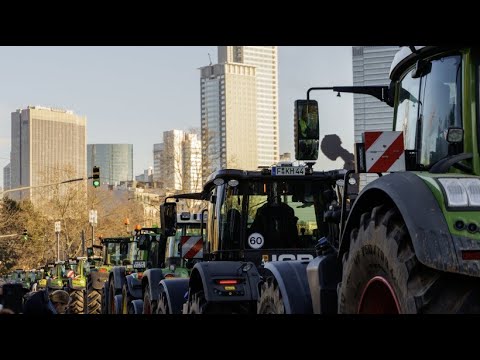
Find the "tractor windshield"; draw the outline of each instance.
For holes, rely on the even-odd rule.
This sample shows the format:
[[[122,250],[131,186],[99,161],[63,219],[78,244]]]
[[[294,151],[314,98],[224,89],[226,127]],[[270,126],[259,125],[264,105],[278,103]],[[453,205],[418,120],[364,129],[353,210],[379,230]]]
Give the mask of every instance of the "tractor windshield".
[[[112,265],[126,265],[131,264],[136,255],[137,251],[135,242],[109,242],[107,245],[107,264]]]
[[[264,249],[313,248],[319,237],[318,220],[323,212],[320,205],[320,186],[315,185],[310,181],[304,179],[288,180],[261,180],[244,182],[235,187],[225,186],[223,194],[220,198],[221,203],[219,224],[220,238],[219,250],[245,249],[250,250]]]
[[[409,70],[399,83],[399,92],[398,105],[395,116],[396,131],[404,131],[405,143],[405,148],[409,150],[417,150],[417,163],[427,168],[448,155],[448,143],[446,137],[449,127],[462,127],[461,112],[461,55],[454,55],[428,61],[428,70],[420,77],[412,78],[415,69]]]

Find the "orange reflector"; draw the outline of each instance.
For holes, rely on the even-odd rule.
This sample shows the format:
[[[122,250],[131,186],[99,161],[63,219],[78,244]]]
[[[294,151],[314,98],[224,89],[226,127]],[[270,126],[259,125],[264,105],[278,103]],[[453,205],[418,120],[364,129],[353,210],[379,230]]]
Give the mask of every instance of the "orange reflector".
[[[467,251],[462,251],[462,259],[465,260],[480,260],[480,250],[471,250]]]
[[[230,285],[237,284],[238,282],[238,280],[218,280],[217,283],[221,285]]]
[[[102,272],[107,272],[107,269],[103,268],[101,268],[97,271]]]

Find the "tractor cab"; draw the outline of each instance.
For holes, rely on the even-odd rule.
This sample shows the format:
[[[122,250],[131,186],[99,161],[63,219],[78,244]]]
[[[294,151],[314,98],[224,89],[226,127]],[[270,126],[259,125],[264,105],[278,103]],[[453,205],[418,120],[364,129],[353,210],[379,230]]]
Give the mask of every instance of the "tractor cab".
[[[142,228],[138,225],[134,231],[135,246],[132,249],[132,266],[134,271],[142,272],[148,268],[157,267],[158,263],[158,254],[164,246],[161,243],[161,236],[159,228]]]
[[[134,255],[136,251],[136,243],[132,237],[118,237],[114,238],[102,238],[103,250],[103,259],[104,265],[112,266],[131,265]]]
[[[63,289],[66,284],[68,283],[68,279],[66,276],[66,266],[64,261],[56,261],[53,270],[52,268],[51,276],[47,281],[47,285],[50,290],[54,290]]]
[[[206,227],[202,232],[204,242],[203,246],[186,248],[182,243],[183,254],[203,251],[203,260],[251,261],[258,265],[277,260],[311,260],[315,254],[315,247],[321,237],[327,234],[328,225],[324,221],[324,213],[327,209],[326,197],[333,199],[335,195],[334,188],[337,180],[341,177],[339,171],[327,172],[315,172],[309,164],[294,166],[290,163],[282,163],[278,165],[256,171],[247,171],[226,169],[215,172],[207,180],[200,198],[208,201],[208,210],[206,214]],[[170,219],[176,219],[175,203],[166,203],[170,209],[165,209],[164,213],[170,213]],[[173,224],[172,228],[176,229],[179,224]]]

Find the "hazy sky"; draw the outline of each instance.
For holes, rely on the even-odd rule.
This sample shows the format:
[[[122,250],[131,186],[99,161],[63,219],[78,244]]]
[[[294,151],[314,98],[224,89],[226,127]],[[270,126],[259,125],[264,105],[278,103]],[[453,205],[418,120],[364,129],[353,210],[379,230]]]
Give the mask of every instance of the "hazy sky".
[[[0,169],[9,163],[11,128],[11,112],[29,105],[42,105],[73,110],[76,114],[87,115],[87,143],[132,143],[134,151],[134,176],[142,173],[145,168],[153,165],[153,144],[162,142],[162,131],[174,129],[188,130],[193,127],[200,127],[200,73],[198,68],[209,64],[209,52],[214,64],[217,60],[217,46],[204,47],[0,47]],[[305,98],[307,89],[314,86],[352,85],[352,58],[351,47],[282,47],[278,48],[280,145],[280,153],[291,152],[294,156],[293,139],[293,104],[295,99]],[[339,99],[334,92],[319,92],[311,94],[319,102],[320,126],[320,138],[327,134],[337,133],[342,139],[344,146],[353,152],[353,98],[351,94],[343,94]],[[344,166],[342,161],[332,162],[320,155],[318,168],[333,168]],[[3,183],[3,170],[0,177]]]

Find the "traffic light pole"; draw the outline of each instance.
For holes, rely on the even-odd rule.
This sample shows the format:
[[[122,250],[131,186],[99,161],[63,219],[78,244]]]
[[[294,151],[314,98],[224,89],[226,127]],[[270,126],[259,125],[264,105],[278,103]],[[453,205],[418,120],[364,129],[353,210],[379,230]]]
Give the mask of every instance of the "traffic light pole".
[[[94,225],[93,223],[91,224],[92,230],[92,248],[94,245]]]
[[[53,186],[61,184],[74,182],[87,180],[89,179],[93,179],[93,175],[89,177],[72,179],[59,182],[52,183],[40,185],[28,186],[15,188],[2,191],[0,191],[0,196],[2,196],[8,193],[30,189],[45,187]]]

